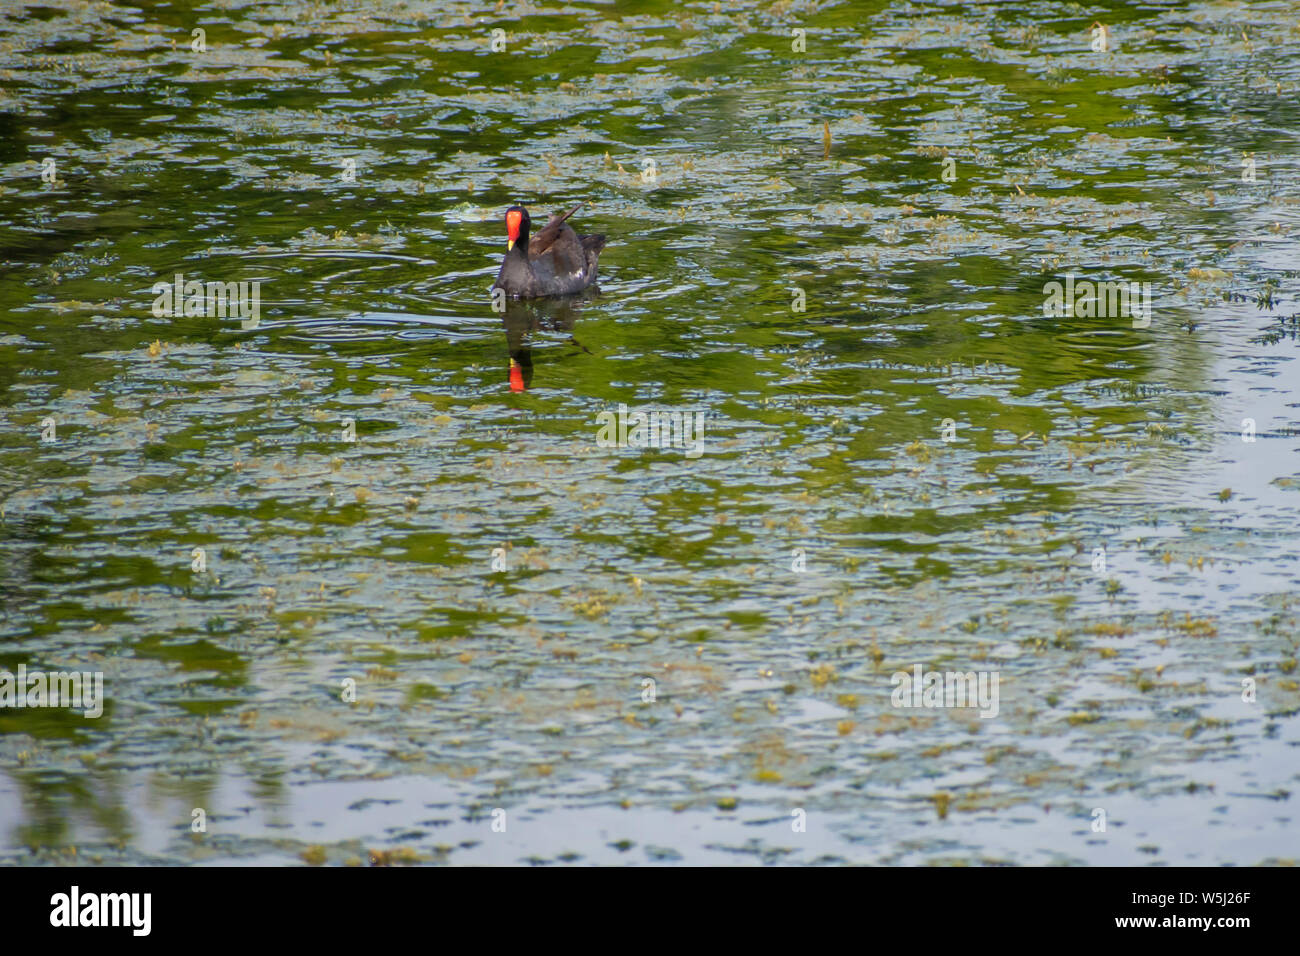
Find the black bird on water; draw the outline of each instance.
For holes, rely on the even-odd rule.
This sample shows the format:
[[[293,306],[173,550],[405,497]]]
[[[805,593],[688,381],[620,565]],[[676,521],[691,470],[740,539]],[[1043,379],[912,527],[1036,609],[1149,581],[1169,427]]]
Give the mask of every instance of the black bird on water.
[[[505,219],[508,240],[507,251],[493,287],[514,298],[534,298],[574,294],[590,286],[596,279],[598,258],[605,245],[605,236],[600,234],[579,236],[566,221],[581,207],[580,203],[567,213],[553,216],[537,234],[530,237],[531,222],[527,209],[520,205],[513,205],[506,210]]]

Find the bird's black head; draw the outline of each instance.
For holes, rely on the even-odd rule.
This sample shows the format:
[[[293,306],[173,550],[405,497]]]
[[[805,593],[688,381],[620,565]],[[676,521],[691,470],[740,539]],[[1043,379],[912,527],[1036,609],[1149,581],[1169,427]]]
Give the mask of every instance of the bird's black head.
[[[520,240],[527,247],[530,230],[530,218],[526,208],[520,205],[512,205],[507,210],[505,216],[509,252]]]

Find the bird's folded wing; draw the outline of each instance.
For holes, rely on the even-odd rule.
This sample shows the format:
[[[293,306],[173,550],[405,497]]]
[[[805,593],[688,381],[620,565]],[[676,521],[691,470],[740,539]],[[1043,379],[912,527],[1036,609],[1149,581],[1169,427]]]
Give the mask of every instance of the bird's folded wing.
[[[544,227],[531,237],[529,245],[529,257],[539,256],[552,246],[560,235],[565,221],[580,209],[584,203],[580,203],[568,212],[561,215],[553,215]]]

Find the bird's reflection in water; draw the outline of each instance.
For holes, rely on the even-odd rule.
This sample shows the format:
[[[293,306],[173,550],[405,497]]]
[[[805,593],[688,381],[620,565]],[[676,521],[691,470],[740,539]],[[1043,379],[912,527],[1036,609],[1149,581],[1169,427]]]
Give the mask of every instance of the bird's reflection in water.
[[[539,332],[572,332],[579,316],[583,300],[577,299],[551,300],[506,300],[506,310],[502,316],[505,329],[509,359],[509,383],[512,391],[523,392],[533,385],[534,366],[530,338]],[[571,333],[569,341],[584,351],[589,352]]]

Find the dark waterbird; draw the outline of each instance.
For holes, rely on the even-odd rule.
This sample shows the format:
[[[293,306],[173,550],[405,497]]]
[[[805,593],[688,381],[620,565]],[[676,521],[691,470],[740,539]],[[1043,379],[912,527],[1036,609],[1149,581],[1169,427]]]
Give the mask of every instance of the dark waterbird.
[[[577,293],[595,282],[598,258],[605,245],[605,235],[579,236],[565,221],[583,205],[580,203],[567,213],[552,216],[546,225],[530,238],[530,218],[526,208],[516,205],[509,207],[505,215],[508,243],[507,251],[493,287],[517,298],[535,298]]]

